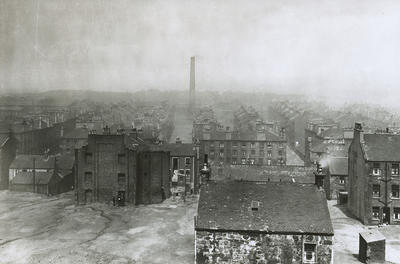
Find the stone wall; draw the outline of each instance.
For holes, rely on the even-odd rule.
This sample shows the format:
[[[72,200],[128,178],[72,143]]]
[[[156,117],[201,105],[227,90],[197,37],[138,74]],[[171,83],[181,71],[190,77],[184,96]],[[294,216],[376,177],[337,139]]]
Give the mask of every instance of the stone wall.
[[[316,259],[318,264],[331,263],[332,261],[333,236],[294,235],[241,232],[196,231],[196,264],[217,263],[227,264],[231,263],[256,264],[279,263],[302,263],[303,253],[303,242],[310,240],[316,244]]]

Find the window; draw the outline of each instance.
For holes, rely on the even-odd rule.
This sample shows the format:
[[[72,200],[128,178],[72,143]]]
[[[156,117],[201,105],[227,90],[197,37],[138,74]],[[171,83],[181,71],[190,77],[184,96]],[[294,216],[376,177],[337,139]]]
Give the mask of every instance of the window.
[[[84,180],[85,184],[92,184],[93,179],[92,174],[92,172],[85,172],[84,176]]]
[[[372,207],[372,215],[373,219],[379,219],[379,207]]]
[[[260,149],[264,149],[264,143],[259,143],[259,147]]]
[[[381,174],[380,163],[373,163],[373,175],[379,175]]]
[[[255,159],[249,159],[250,164],[253,165],[255,164]]]
[[[124,185],[125,183],[125,174],[123,173],[118,173],[118,184],[120,185]]]
[[[235,156],[239,153],[238,152],[237,150],[233,150],[232,153],[233,156]]]
[[[393,218],[396,220],[400,220],[400,207],[394,207],[393,210]]]
[[[285,161],[284,163],[284,159],[280,158],[279,160],[279,164],[282,165],[284,165]]]
[[[248,145],[244,142],[241,144],[242,148],[246,148],[247,146]]]
[[[399,164],[397,163],[392,163],[392,169],[391,169],[393,177],[394,176],[399,176]]]
[[[270,166],[271,166],[271,160],[269,158],[267,161],[267,165]]]
[[[380,197],[380,185],[378,184],[373,184],[372,189],[372,196],[375,197]]]
[[[118,164],[125,164],[125,154],[118,154]]]
[[[220,149],[220,153],[223,153],[224,151],[224,149]]]
[[[340,184],[345,184],[345,177],[344,176],[340,176],[339,181]]]
[[[271,149],[272,147],[272,145],[269,141],[267,144],[267,148]]]
[[[238,143],[237,142],[233,142],[232,145],[232,147],[237,147],[238,145]]]
[[[224,143],[220,143],[219,146],[219,148],[224,148]]]
[[[210,144],[210,148],[214,148],[214,142],[211,142]]]
[[[251,149],[255,148],[255,143],[250,143],[250,148],[253,148]]]
[[[89,164],[92,163],[92,153],[87,153],[89,152],[85,153],[85,162]]]
[[[224,153],[222,152],[220,152],[219,155],[219,157],[224,157]]]
[[[265,155],[264,150],[260,150],[259,153],[260,156],[264,156]]]
[[[247,154],[246,151],[242,151],[242,157],[246,157]]]
[[[185,157],[185,165],[190,165],[191,163],[191,158],[189,157]]]
[[[246,159],[241,159],[241,164],[246,164]]]
[[[173,171],[177,170],[179,166],[179,159],[175,157],[172,159],[172,167]]]
[[[256,153],[254,149],[252,150],[251,151],[251,155],[255,155]]]
[[[263,165],[263,158],[259,158],[258,164],[261,165]]]
[[[279,150],[278,153],[279,156],[282,156],[283,155],[283,151],[281,150]]]
[[[273,151],[269,150],[267,152],[267,157],[271,157],[272,156],[272,152]]]
[[[316,260],[316,244],[306,243],[304,243],[304,255],[303,257],[304,263],[314,263]]]
[[[399,193],[399,185],[392,185],[392,198],[400,198]]]
[[[238,158],[234,157],[232,159],[232,164],[235,165],[237,164],[237,159]]]

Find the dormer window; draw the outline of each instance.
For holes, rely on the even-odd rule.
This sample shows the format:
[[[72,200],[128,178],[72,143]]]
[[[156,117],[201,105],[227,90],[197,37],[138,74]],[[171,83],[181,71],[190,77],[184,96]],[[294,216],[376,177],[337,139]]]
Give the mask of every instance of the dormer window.
[[[260,206],[260,202],[258,201],[252,201],[251,204],[251,210],[254,211],[258,211]]]

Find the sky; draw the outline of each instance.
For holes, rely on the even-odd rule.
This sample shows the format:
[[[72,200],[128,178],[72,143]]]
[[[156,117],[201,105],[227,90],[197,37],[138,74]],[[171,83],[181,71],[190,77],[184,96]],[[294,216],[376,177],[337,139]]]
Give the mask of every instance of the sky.
[[[278,1],[266,0],[239,1],[233,0],[216,1],[204,0],[112,0],[0,0],[0,90],[5,91],[28,91],[62,89],[82,89],[116,91],[135,91],[143,89],[188,89],[190,57],[196,56],[196,89],[222,91],[226,90],[289,93],[302,93],[312,96],[322,95],[337,100],[366,100],[389,105],[396,105],[400,95],[397,91],[400,83],[400,1],[394,0],[282,0]]]

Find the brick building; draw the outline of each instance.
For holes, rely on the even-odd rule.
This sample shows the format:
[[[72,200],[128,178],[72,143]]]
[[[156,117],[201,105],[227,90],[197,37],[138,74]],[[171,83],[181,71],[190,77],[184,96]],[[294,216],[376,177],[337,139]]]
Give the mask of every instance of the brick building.
[[[354,138],[350,146],[349,151],[348,202],[348,208],[353,214],[365,224],[373,225],[382,223],[395,224],[400,224],[400,175],[399,171],[400,157],[400,135],[387,133],[375,134],[363,134],[361,123],[356,123],[354,130]]]
[[[180,140],[175,143],[163,144],[155,148],[169,152],[170,152],[170,159],[171,177],[172,183],[178,187],[183,187],[187,193],[198,193],[199,181],[198,176],[199,168],[199,146],[189,143],[182,143]]]
[[[209,182],[201,187],[197,216],[195,220],[195,227],[196,263],[333,263],[333,230],[325,197],[315,186],[307,184],[270,183],[260,184],[237,182],[223,183]]]
[[[118,134],[110,134],[106,129],[104,134],[90,134],[88,138],[88,144],[75,152],[77,162],[76,185],[76,198],[78,203],[103,202],[107,202],[118,201],[118,205],[131,204],[144,204],[161,202],[169,196],[169,152],[161,151],[153,151],[144,145],[138,145],[136,137],[124,133]]]
[[[14,160],[16,153],[17,141],[13,135],[12,133],[8,133],[8,135],[0,135],[0,190],[3,189],[8,189],[9,185],[9,167],[13,160]]]

